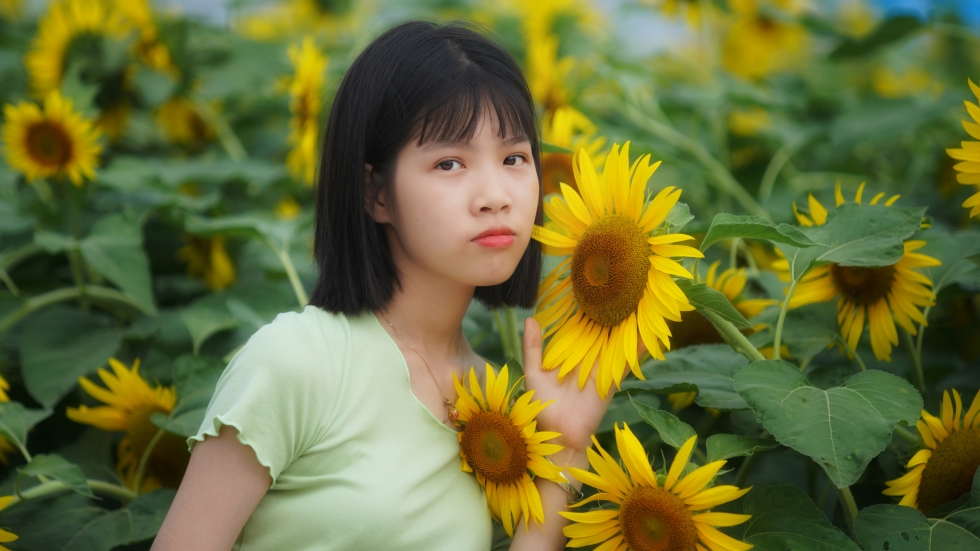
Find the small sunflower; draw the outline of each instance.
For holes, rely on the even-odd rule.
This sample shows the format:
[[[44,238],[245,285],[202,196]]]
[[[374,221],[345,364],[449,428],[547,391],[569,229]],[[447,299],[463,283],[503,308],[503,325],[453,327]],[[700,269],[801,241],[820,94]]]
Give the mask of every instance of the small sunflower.
[[[558,107],[550,117],[545,118],[542,130],[542,138],[544,142],[572,150],[585,149],[591,157],[598,157],[606,141],[605,137],[597,136],[597,128],[586,116],[572,107]],[[543,194],[560,193],[560,182],[568,183],[572,188],[576,189],[572,164],[572,154],[564,153],[543,153],[541,157]]]
[[[285,195],[274,205],[274,212],[276,217],[283,220],[291,220],[296,218],[301,212],[301,208],[298,202],[290,195]]]
[[[562,530],[571,540],[567,546],[573,548],[596,545],[596,551],[694,551],[746,551],[754,546],[732,538],[714,528],[735,526],[750,519],[751,515],[707,511],[714,507],[740,498],[750,490],[728,485],[706,488],[727,461],[721,460],[700,467],[682,477],[698,438],[694,435],[681,446],[665,476],[655,473],[640,442],[625,423],[623,429],[615,427],[616,444],[626,471],[592,438],[598,452],[588,448],[589,461],[596,474],[575,468],[568,468],[573,476],[599,492],[570,507],[577,507],[593,501],[608,501],[617,507],[583,512],[558,512],[573,523]]]
[[[0,544],[5,543],[17,540],[20,537],[4,529],[0,529]],[[6,496],[0,497],[0,510],[5,508],[13,501],[15,496],[11,495],[12,496]],[[10,551],[10,549],[2,545],[0,545],[0,551]]]
[[[663,360],[662,347],[669,350],[671,334],[665,320],[681,321],[680,312],[694,309],[671,276],[691,278],[692,274],[669,257],[703,257],[696,248],[674,244],[693,238],[680,234],[668,234],[664,221],[682,193],[669,186],[651,200],[645,200],[646,184],[660,163],[649,164],[649,154],[629,165],[628,142],[621,149],[614,143],[607,159],[600,179],[587,152],[580,149],[574,156],[573,167],[578,192],[562,183],[562,196],[553,197],[544,205],[545,213],[562,232],[535,226],[532,236],[543,244],[549,254],[568,255],[541,283],[536,318],[551,338],[545,348],[543,363],[545,369],[561,368],[557,376],[561,379],[579,364],[578,385],[583,388],[597,358],[600,362],[596,380],[598,394],[605,398],[614,381],[618,389],[626,364],[641,379],[637,355],[637,330],[651,355]]]
[[[183,144],[195,144],[214,138],[214,133],[198,112],[193,102],[189,98],[182,96],[175,96],[170,98],[159,107],[156,112],[156,119],[165,135],[171,142]]]
[[[77,51],[91,50],[95,46],[94,42],[104,36],[119,39],[123,39],[129,30],[129,25],[116,8],[116,3],[105,0],[55,0],[39,23],[38,32],[24,60],[33,90],[43,96],[59,89],[70,57]]]
[[[934,305],[935,295],[931,290],[932,281],[916,269],[940,265],[940,261],[930,256],[915,252],[926,244],[920,240],[904,241],[904,255],[897,263],[890,266],[868,268],[843,266],[833,263],[815,268],[805,275],[797,286],[789,304],[790,309],[808,304],[826,302],[837,298],[838,318],[841,334],[846,341],[849,355],[857,347],[867,318],[870,331],[873,353],[878,360],[891,361],[891,349],[899,343],[895,322],[913,336],[918,332],[913,322],[925,326],[927,322],[920,308]],[[792,205],[800,226],[824,225],[827,218],[827,209],[812,194],[808,197],[810,216],[799,212],[797,204]],[[789,264],[785,259],[773,263],[773,268],[779,271],[781,279],[789,281]],[[838,182],[835,191],[836,204],[840,207],[845,201]],[[864,186],[863,182],[856,191],[855,202],[861,205]],[[885,197],[886,193],[878,193],[868,204],[876,205]],[[883,203],[889,207],[900,197],[894,194]]]
[[[460,445],[461,469],[465,472],[473,472],[486,493],[489,508],[494,519],[501,521],[508,535],[513,536],[513,528],[522,516],[528,531],[531,518],[539,527],[544,521],[541,498],[533,481],[534,476],[557,482],[568,482],[559,468],[545,457],[560,451],[563,447],[544,441],[559,437],[560,433],[536,430],[536,416],[552,402],[532,401],[534,390],[525,392],[511,405],[511,398],[517,386],[517,382],[510,384],[508,369],[506,364],[497,376],[488,363],[486,369],[486,395],[482,392],[474,368],[469,371],[469,392],[454,375],[454,384],[458,397],[455,407],[457,414],[456,423],[464,428],[458,435]]]
[[[980,216],[980,141],[962,141],[960,149],[947,149],[947,154],[952,158],[959,161],[953,168],[958,172],[957,181],[961,184],[974,186],[976,193],[965,201],[962,206],[970,209],[970,217]],[[965,120],[961,121],[964,128],[969,135],[976,140],[980,140],[980,107],[972,102],[964,101],[967,111],[974,122]],[[980,87],[969,80],[969,86],[976,97],[980,100]]]
[[[169,414],[177,400],[173,387],[152,387],[139,375],[139,359],[135,360],[131,369],[114,358],[109,360],[112,372],[102,368],[97,371],[106,388],[101,387],[84,377],[79,377],[79,384],[91,396],[108,405],[91,408],[84,405],[67,408],[66,415],[71,420],[109,431],[122,431],[126,432],[117,449],[117,471],[125,484],[130,487],[134,486],[139,463],[158,429],[149,418],[155,413]],[[141,486],[146,491],[162,487],[177,488],[190,458],[184,439],[167,432],[151,451],[144,480]]]
[[[213,291],[219,291],[230,287],[236,279],[236,273],[234,265],[226,249],[224,237],[220,236],[206,237],[184,234],[183,239],[186,245],[177,251],[177,259],[187,263],[187,274],[192,277],[201,277],[208,288]]]
[[[292,113],[288,143],[293,147],[287,157],[286,162],[291,174],[309,186],[313,184],[316,167],[316,145],[322,102],[325,70],[329,60],[315,45],[312,37],[306,37],[299,46],[292,46],[287,50],[295,71],[289,85],[289,91],[291,98],[290,108]]]
[[[952,501],[970,491],[975,473],[980,466],[980,391],[976,394],[966,415],[962,416],[963,404],[959,393],[953,388],[951,401],[949,392],[944,391],[940,417],[933,416],[924,409],[916,425],[925,447],[917,452],[906,465],[909,471],[897,479],[886,482],[888,488],[882,494],[901,497],[899,504],[916,508],[925,514],[939,506]]]
[[[733,0],[729,3],[735,14],[723,41],[722,62],[726,69],[744,78],[757,79],[778,71],[793,67],[805,51],[808,40],[808,34],[805,27],[797,21],[792,20],[793,2],[789,0]]]
[[[64,99],[57,90],[46,95],[43,110],[33,103],[19,102],[16,106],[9,104],[4,106],[4,121],[2,134],[8,164],[31,180],[41,177],[66,176],[75,186],[81,186],[85,178],[93,178],[101,149],[99,142],[100,133],[93,123],[74,110],[70,99]]]

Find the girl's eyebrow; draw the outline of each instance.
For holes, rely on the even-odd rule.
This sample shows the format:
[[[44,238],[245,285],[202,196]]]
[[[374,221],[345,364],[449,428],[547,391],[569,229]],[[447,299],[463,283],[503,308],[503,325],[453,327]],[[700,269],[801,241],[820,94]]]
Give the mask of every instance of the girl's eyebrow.
[[[431,142],[421,147],[421,151],[426,151],[441,148],[452,148],[471,149],[472,147],[469,140],[458,140],[450,141],[445,140],[441,141]],[[520,143],[530,141],[528,137],[522,134],[520,134],[503,140],[503,146],[511,146]]]

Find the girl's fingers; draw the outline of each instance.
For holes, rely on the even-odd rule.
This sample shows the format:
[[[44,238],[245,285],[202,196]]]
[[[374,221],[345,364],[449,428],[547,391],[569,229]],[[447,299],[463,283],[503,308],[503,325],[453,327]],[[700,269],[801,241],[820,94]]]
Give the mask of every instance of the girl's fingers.
[[[540,327],[537,321],[532,317],[527,317],[524,322],[523,349],[524,347],[524,369],[525,373],[536,373],[541,371],[542,363],[542,339]]]

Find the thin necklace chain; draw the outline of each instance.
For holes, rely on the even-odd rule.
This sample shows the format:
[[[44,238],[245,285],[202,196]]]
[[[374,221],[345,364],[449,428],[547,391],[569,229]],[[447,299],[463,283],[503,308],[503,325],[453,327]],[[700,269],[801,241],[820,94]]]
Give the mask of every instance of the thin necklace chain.
[[[384,312],[380,312],[383,318],[394,331],[402,341],[408,347],[419,356],[425,366],[442,397],[444,406],[446,410],[446,416],[443,422],[448,423],[451,418],[454,423],[458,414],[453,404],[446,396],[434,375],[429,365],[422,354],[406,339],[390,321]]]

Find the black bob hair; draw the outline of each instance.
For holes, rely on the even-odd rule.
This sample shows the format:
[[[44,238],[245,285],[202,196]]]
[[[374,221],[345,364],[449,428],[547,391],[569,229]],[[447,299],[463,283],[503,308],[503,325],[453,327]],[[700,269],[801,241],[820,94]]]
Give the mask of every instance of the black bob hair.
[[[394,264],[382,225],[374,221],[365,210],[364,164],[370,163],[380,192],[389,195],[397,152],[413,138],[421,145],[437,141],[467,141],[475,134],[480,118],[487,109],[494,109],[501,137],[524,136],[529,140],[539,180],[537,223],[541,225],[540,155],[533,101],[526,82],[516,62],[504,48],[464,23],[441,25],[416,21],[400,24],[378,37],[357,57],[341,81],[329,115],[320,159],[314,233],[314,255],[320,274],[309,303],[334,313],[354,314],[385,308],[400,285],[398,271]],[[533,307],[541,272],[540,244],[532,239],[510,279],[495,286],[477,287],[474,296],[489,309],[505,306]]]

